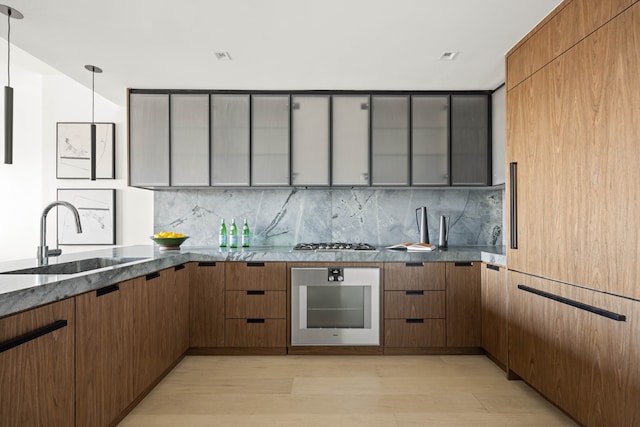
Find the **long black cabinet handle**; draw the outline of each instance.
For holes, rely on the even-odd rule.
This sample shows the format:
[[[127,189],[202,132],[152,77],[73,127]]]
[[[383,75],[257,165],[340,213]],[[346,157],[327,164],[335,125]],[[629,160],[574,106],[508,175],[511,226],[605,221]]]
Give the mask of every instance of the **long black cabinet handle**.
[[[96,297],[100,297],[107,294],[114,292],[119,291],[119,286],[115,284],[113,285],[107,286],[96,290]]]
[[[252,319],[246,319],[246,323],[250,324],[254,324],[265,323],[265,319],[254,318]]]
[[[509,193],[510,201],[510,249],[518,249],[518,236],[517,205],[517,162],[512,162],[509,164],[510,170],[510,195]]]
[[[57,330],[67,326],[68,323],[67,320],[58,320],[51,324],[38,329],[16,338],[10,340],[0,344],[0,353],[4,352],[38,338]]]
[[[246,295],[265,295],[265,291],[263,290],[247,290],[246,293]]]
[[[178,271],[186,268],[184,264],[179,264],[181,265],[178,265],[174,267],[174,271]]]
[[[424,323],[424,319],[421,319],[411,318],[409,319],[405,319],[406,324],[407,323],[411,323],[416,324]]]
[[[533,288],[519,284],[518,289],[531,293],[580,309],[617,321],[626,321],[626,316],[612,312],[603,309],[566,298]]]
[[[424,291],[420,290],[408,290],[404,292],[406,293],[404,294],[409,295],[424,295]]]
[[[147,281],[152,280],[156,278],[160,277],[160,273],[159,272],[155,272],[153,273],[147,274],[145,277]]]
[[[198,266],[201,267],[214,267],[218,264],[214,261],[204,261],[202,262],[198,262]]]
[[[488,269],[496,271],[500,271],[500,267],[495,265],[489,264],[487,264],[486,267]]]
[[[424,267],[424,263],[422,262],[408,262],[404,264],[406,265],[404,266],[409,267]]]
[[[455,267],[471,267],[473,266],[473,262],[456,262],[454,263]]]
[[[265,263],[263,262],[247,262],[246,265],[248,267],[264,267],[265,265]]]

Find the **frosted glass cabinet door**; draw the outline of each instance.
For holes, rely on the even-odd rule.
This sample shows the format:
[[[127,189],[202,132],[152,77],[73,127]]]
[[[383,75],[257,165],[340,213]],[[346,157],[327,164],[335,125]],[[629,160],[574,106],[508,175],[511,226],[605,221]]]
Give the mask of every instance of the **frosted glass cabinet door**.
[[[372,101],[372,185],[409,185],[409,96],[373,96]]]
[[[329,186],[329,96],[292,96],[292,184],[304,186]]]
[[[251,184],[255,186],[286,186],[290,184],[289,153],[289,95],[253,95],[252,100],[252,143]]]
[[[250,135],[249,120],[250,116],[249,109],[249,95],[211,95],[212,106],[211,114],[212,148],[212,179],[211,184],[215,186],[249,186],[249,160]]]
[[[209,95],[177,94],[170,95],[171,107],[171,186],[209,186]]]
[[[489,107],[489,95],[451,95],[451,169],[452,185],[490,185],[489,133],[488,129]]]
[[[448,185],[448,148],[449,144],[448,137],[448,96],[412,96],[412,185]]]
[[[333,96],[332,101],[332,185],[363,186],[369,185],[369,109],[370,101],[369,96]]]
[[[129,99],[129,173],[131,186],[151,187],[158,186],[169,186],[169,94],[155,94],[131,93]]]

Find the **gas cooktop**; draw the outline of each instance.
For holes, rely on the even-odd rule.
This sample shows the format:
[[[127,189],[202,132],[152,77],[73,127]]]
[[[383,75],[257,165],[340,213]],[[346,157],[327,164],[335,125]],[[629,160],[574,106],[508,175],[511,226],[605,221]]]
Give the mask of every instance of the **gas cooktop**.
[[[372,251],[377,249],[373,246],[365,243],[354,243],[332,242],[327,243],[302,243],[295,245],[294,250],[319,251]]]

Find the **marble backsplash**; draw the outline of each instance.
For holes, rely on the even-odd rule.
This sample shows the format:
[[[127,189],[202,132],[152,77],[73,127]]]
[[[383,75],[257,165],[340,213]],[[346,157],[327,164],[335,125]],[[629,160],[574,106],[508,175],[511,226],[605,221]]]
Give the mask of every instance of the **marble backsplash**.
[[[289,246],[302,242],[344,241],[353,242],[364,242],[379,246],[402,242],[414,242],[420,238],[416,223],[416,207],[427,206],[430,243],[437,243],[440,214],[450,217],[449,245],[504,245],[503,226],[503,189],[297,189],[207,189],[203,190],[171,190],[154,192],[154,232],[166,230],[181,232],[190,236],[183,246],[217,246],[220,219],[224,218],[228,225],[234,217],[240,231],[243,219],[247,218],[252,234],[252,246]]]

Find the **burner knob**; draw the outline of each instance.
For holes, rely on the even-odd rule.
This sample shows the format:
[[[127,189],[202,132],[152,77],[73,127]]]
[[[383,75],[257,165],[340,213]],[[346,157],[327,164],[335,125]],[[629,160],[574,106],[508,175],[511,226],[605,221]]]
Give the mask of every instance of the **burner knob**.
[[[339,282],[345,281],[344,280],[343,276],[338,276],[337,279]]]
[[[335,280],[334,276],[329,276],[328,279],[331,283],[333,281]]]

